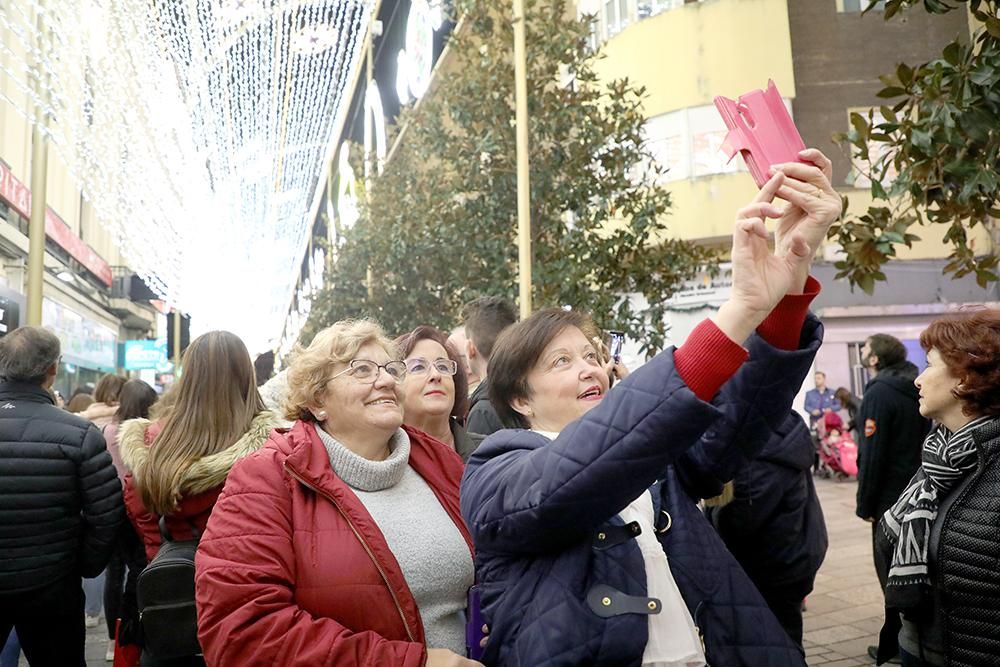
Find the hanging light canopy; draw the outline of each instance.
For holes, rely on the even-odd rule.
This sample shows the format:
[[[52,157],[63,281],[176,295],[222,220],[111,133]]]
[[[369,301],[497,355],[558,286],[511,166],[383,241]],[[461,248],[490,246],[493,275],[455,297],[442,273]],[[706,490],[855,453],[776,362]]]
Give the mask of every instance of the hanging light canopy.
[[[307,212],[338,117],[349,100],[344,91],[360,58],[371,9],[370,0],[11,0],[0,4],[0,74],[10,85],[0,86],[4,100],[31,121],[41,112],[47,117],[49,138],[130,264],[157,293],[192,316],[197,329],[227,328],[241,335],[252,350],[266,348],[280,333],[311,221]]]

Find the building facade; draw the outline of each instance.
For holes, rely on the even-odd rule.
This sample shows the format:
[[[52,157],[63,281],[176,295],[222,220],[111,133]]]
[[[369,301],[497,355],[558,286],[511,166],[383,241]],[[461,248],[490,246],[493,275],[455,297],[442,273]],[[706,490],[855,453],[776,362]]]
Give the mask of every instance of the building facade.
[[[122,343],[127,340],[148,338],[156,333],[156,311],[149,301],[155,297],[125,264],[111,236],[105,231],[54,147],[49,147],[47,163],[46,253],[44,258],[43,323],[61,339],[63,356],[55,388],[67,396],[77,388],[93,385],[102,374],[122,369]],[[32,134],[31,123],[16,111],[27,106],[24,82],[13,77],[19,59],[11,56],[19,46],[6,31],[1,31],[4,42],[0,65],[0,182],[0,335],[26,323],[28,224],[32,203],[30,187]]]
[[[775,81],[806,144],[822,149],[833,161],[833,185],[850,199],[850,213],[863,212],[871,202],[868,183],[851,165],[847,148],[833,143],[833,134],[849,130],[849,113],[878,108],[879,75],[893,71],[899,62],[920,63],[939,57],[941,49],[956,36],[970,37],[970,20],[964,9],[933,17],[918,7],[886,23],[879,8],[862,16],[867,0],[686,0],[578,0],[577,14],[595,16],[593,42],[606,56],[599,67],[607,80],[626,76],[648,89],[646,133],[659,161],[668,168],[666,180],[673,197],[669,232],[682,238],[727,248],[734,213],[754,196],[756,188],[738,157],[729,164],[719,149],[727,130],[712,103],[716,94],[732,98]],[[912,230],[923,238],[910,249],[902,248],[886,268],[887,280],[870,296],[835,278],[839,247],[828,243],[815,270],[825,286],[814,307],[826,326],[825,342],[815,366],[827,372],[829,384],[862,394],[867,377],[860,365],[859,351],[867,336],[877,332],[893,334],[905,343],[918,367],[925,363],[918,335],[939,314],[975,304],[1000,302],[996,284],[984,290],[970,276],[957,280],[942,275],[947,253],[942,230],[923,228]],[[717,307],[729,293],[724,271],[721,278],[707,276],[689,285],[673,300],[670,317],[674,342],[681,343],[694,324]],[[985,230],[969,235],[977,249],[992,250],[994,241]]]

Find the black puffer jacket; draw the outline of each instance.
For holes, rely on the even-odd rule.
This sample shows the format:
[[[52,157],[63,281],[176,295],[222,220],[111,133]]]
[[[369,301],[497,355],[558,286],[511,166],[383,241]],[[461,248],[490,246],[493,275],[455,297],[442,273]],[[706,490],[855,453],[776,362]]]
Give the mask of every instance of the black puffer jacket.
[[[477,434],[484,437],[492,434],[506,427],[500,419],[489,397],[489,382],[488,377],[482,380],[470,397],[470,410],[466,424],[466,428],[469,433]]]
[[[758,456],[739,471],[734,480],[733,500],[724,507],[708,507],[707,514],[730,550],[759,588],[796,582],[812,582],[824,559],[828,544],[825,522],[810,470],[813,462],[814,446],[807,426],[799,414],[792,412],[774,433]]]
[[[918,391],[914,384],[918,369],[912,363],[905,361],[879,371],[878,375],[868,383],[855,421],[859,437],[858,464],[857,515],[865,519],[872,518],[878,520],[895,502],[920,465],[922,445],[930,427],[930,422],[919,414]]]
[[[125,517],[120,483],[100,431],[89,422],[55,407],[49,393],[37,385],[3,382],[0,386],[0,594],[34,590],[65,576],[96,577],[107,565],[120,526]]]
[[[977,469],[942,500],[930,537],[931,610],[929,615],[918,614],[921,631],[938,635],[948,667],[996,667],[1000,653],[1000,567],[1000,473],[1000,418],[974,431],[979,463]],[[885,573],[891,560],[892,548],[885,537],[884,530],[879,530],[877,546],[877,566]],[[883,643],[887,644],[885,654],[891,653],[896,638],[887,636],[883,627],[880,655]]]

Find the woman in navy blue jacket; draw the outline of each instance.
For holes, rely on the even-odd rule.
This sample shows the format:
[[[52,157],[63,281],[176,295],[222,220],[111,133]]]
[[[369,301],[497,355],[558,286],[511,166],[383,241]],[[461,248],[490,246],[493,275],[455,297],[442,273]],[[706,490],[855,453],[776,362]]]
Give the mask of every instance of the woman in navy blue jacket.
[[[783,165],[754,201],[739,212],[734,232],[732,296],[713,318],[697,326],[681,349],[664,351],[608,392],[608,375],[592,342],[595,333],[588,319],[575,311],[543,310],[504,332],[490,360],[491,400],[505,422],[519,423],[523,429],[506,429],[488,437],[470,459],[462,482],[461,508],[474,539],[484,616],[492,631],[482,661],[489,666],[624,665],[639,667],[805,665],[803,658],[680,482],[675,464],[695,468],[723,481],[756,453],[787,414],[821,340],[821,325],[805,313],[819,286],[808,274],[810,259],[841,207],[829,181],[829,160],[812,149],[800,157],[814,164]],[[768,250],[765,217],[779,217],[774,255]],[[790,203],[781,212],[770,203],[776,195]]]

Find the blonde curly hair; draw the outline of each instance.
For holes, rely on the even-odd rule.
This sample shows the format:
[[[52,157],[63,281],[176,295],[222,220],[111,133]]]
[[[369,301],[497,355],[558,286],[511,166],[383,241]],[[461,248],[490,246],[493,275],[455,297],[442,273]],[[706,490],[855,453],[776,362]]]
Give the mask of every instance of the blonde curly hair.
[[[386,335],[381,326],[372,319],[342,320],[317,333],[308,347],[296,346],[287,374],[287,391],[283,404],[284,417],[290,420],[316,421],[311,410],[321,405],[327,390],[327,384],[332,376],[355,357],[359,349],[368,343],[374,343],[383,348],[392,359],[398,359],[400,355],[396,346]]]

